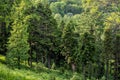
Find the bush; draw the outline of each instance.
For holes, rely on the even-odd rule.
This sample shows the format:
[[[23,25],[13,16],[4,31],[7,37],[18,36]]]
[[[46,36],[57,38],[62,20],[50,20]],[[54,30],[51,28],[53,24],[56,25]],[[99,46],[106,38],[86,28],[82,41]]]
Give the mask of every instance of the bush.
[[[51,67],[51,69],[55,69],[55,65],[56,66],[54,62]]]
[[[55,80],[57,79],[53,76],[50,76],[49,80]]]
[[[36,72],[44,71],[43,70],[44,66],[45,68],[44,64],[40,63],[38,63],[35,67]]]
[[[59,71],[60,69],[60,73],[64,73],[65,71],[64,67],[60,67]]]
[[[99,80],[105,80],[105,76],[104,76]]]
[[[81,76],[80,76],[76,73],[75,72],[70,80],[83,80]]]

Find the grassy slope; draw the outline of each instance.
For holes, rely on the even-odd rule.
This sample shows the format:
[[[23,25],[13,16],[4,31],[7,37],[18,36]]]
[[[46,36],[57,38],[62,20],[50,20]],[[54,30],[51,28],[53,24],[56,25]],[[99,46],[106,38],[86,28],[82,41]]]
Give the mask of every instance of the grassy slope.
[[[31,69],[25,66],[21,68],[23,69],[16,69],[18,68],[12,69],[8,67],[8,66],[4,64],[5,62],[5,57],[1,55],[0,56],[0,80],[84,80],[84,76],[80,74],[76,73],[78,74],[75,73],[74,75],[72,72],[65,70],[63,73],[58,70],[51,70],[47,68],[42,66],[42,64],[41,64],[35,68]],[[96,79],[92,77],[92,79],[86,79],[88,80],[99,80],[97,79]],[[105,79],[104,75],[101,79],[98,79],[101,80],[105,80]],[[109,79],[112,80],[114,79]]]
[[[34,71],[30,69],[25,69],[23,68],[19,70],[20,69],[14,69],[14,70],[9,68],[9,67],[4,64],[3,65],[0,61],[0,80],[54,80],[54,77],[57,78],[55,80],[70,80],[66,78],[68,77],[69,78],[70,78],[69,71],[68,74],[63,73],[65,74],[60,73],[58,70],[50,70],[46,68],[45,70],[44,68],[39,70],[39,71],[36,72],[34,69]],[[3,60],[5,60],[4,56],[2,56],[0,55],[1,62]]]

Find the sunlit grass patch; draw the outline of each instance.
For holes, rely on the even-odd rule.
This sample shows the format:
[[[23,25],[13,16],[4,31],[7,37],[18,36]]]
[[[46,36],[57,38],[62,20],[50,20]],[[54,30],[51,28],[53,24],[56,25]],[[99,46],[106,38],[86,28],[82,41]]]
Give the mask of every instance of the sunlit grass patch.
[[[28,70],[24,69],[16,69],[18,68],[14,69],[11,69],[9,68],[5,65],[1,63],[0,64],[0,80],[55,80],[53,79],[58,80],[70,80],[66,78],[67,77],[63,75],[65,74],[61,74],[56,70],[57,71],[53,70],[49,70],[47,71],[45,70],[46,71],[43,70],[39,72],[36,72],[29,69]]]

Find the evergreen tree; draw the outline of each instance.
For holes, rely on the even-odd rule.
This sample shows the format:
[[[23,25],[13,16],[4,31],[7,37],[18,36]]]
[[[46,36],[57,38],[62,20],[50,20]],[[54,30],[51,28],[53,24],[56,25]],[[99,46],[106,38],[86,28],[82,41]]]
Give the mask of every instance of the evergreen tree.
[[[56,36],[55,31],[56,33],[57,26],[55,25],[57,25],[55,20],[52,16],[51,10],[50,10],[48,5],[44,5],[40,3],[42,2],[38,2],[35,4],[32,5],[34,6],[30,6],[25,12],[25,14],[27,14],[31,16],[29,20],[28,19],[29,24],[28,31],[30,35],[29,36],[29,40],[28,40],[30,47],[29,56],[30,54],[30,56],[28,60],[29,65],[32,66],[32,61],[34,61],[34,60],[38,63],[40,61],[47,65],[47,67],[51,68],[50,67],[51,63],[51,55],[55,54],[54,53],[54,40]]]
[[[76,56],[78,45],[78,41],[76,37],[78,37],[76,33],[74,31],[74,24],[71,20],[63,29],[62,38],[62,49],[61,53],[64,57],[65,55],[66,62],[71,65],[71,64],[75,66],[77,59],[76,61],[77,55]]]
[[[28,35],[29,35],[27,31],[28,25],[25,21],[25,17],[26,18],[24,14],[23,15],[24,9],[26,6],[25,2],[22,0],[18,7],[15,8],[16,10],[14,14],[16,17],[15,16],[14,21],[12,25],[12,29],[10,33],[11,33],[10,37],[9,38],[8,45],[7,50],[8,48],[7,55],[7,61],[9,65],[14,66],[12,65],[17,65],[18,67],[19,68],[20,68],[20,64],[22,60],[23,61],[27,60],[28,56],[29,45],[27,41],[28,41]]]
[[[7,39],[9,35],[9,31],[11,30],[9,30],[11,19],[10,21],[10,16],[12,5],[14,1],[8,0],[1,0],[0,3],[0,53],[5,55],[7,48],[6,50]]]
[[[116,34],[119,33],[120,26],[119,28],[120,20],[120,16],[119,15],[120,13],[118,12],[111,12],[109,16],[106,17],[106,22],[104,23],[105,25],[105,37],[104,42],[105,46],[104,44],[105,50],[105,56],[106,60],[105,58],[106,62],[105,64],[106,68],[106,80],[110,80],[109,79],[108,75],[109,76],[108,74],[112,74],[110,72],[110,70],[112,70],[110,66],[110,62],[111,64],[110,60],[114,60],[117,61],[113,64],[118,64],[117,60],[119,59],[114,59],[115,56],[116,58],[117,53],[118,52],[116,52],[118,48],[113,48],[118,46],[113,43],[117,43],[118,42],[119,45],[119,41],[117,41],[119,38],[120,37],[116,37]],[[116,75],[116,71],[115,72],[115,76],[117,76],[118,79],[118,75]],[[116,67],[116,66],[117,65],[113,66]]]

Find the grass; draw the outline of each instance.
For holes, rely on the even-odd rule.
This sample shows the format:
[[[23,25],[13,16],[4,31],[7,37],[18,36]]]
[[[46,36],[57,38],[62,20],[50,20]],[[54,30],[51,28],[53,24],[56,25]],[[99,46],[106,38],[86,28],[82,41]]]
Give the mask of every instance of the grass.
[[[38,67],[37,65],[37,68],[40,68],[38,69],[37,70],[35,66],[35,68],[32,69],[28,68],[16,69],[18,68],[12,69],[8,67],[8,66],[4,64],[5,60],[5,57],[2,55],[0,55],[0,80],[71,80],[68,78],[70,78],[72,73],[68,71],[67,71],[64,73],[62,73],[58,70],[54,70],[43,67],[44,66],[41,67],[40,63]]]
[[[55,80],[70,80],[65,78],[67,77],[65,75],[53,70],[40,72],[38,73],[39,72],[36,73],[35,71],[23,69],[11,69],[9,68],[5,65],[1,63],[0,64],[0,80],[54,80],[55,77]]]
[[[32,68],[26,67],[28,66],[23,65],[21,69],[14,68],[14,69],[9,68],[5,63],[4,65],[5,61],[5,56],[1,55],[0,56],[0,80],[84,80],[84,76],[80,74],[76,73],[73,74],[71,71],[65,70],[64,71],[59,69],[55,70],[46,68],[43,64],[39,64],[35,66],[37,67]],[[98,80],[98,79],[93,78],[91,79],[86,79],[89,80]],[[105,78],[103,77],[100,79],[99,80],[105,80]],[[111,80],[113,80],[112,78]]]

